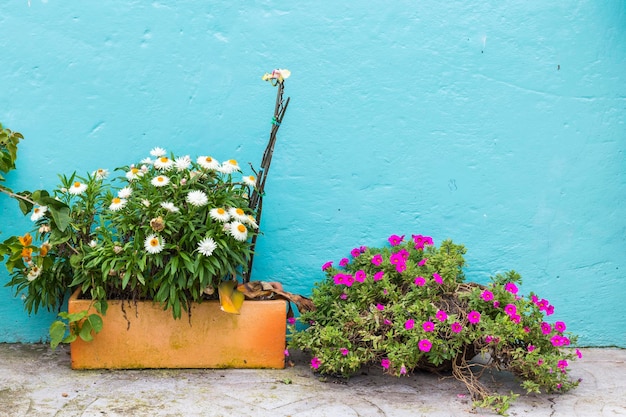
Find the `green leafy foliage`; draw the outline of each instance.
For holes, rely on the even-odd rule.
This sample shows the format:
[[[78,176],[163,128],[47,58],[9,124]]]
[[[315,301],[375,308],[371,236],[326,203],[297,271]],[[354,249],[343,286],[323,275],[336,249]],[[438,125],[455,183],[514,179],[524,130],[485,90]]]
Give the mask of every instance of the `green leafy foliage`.
[[[241,175],[237,161],[229,160],[222,163],[208,156],[201,156],[194,161],[188,156],[178,157],[156,147],[148,158],[113,170],[120,174],[112,179],[108,170],[100,169],[82,176],[75,173],[60,176],[60,185],[52,191],[40,190],[22,193],[18,200],[23,211],[33,222],[33,230],[21,236],[13,236],[0,243],[0,254],[11,276],[7,284],[24,297],[27,311],[36,312],[41,308],[58,309],[69,292],[79,288],[85,296],[91,298],[98,313],[106,314],[107,299],[152,300],[171,310],[174,317],[179,319],[192,302],[200,301],[215,290],[222,281],[235,279],[246,270],[252,253],[251,240],[257,233],[256,212],[249,207],[249,195],[256,187],[255,177]],[[89,315],[84,317],[60,316],[66,323],[63,330],[58,321],[50,328],[53,344],[68,340],[64,333],[87,340],[101,327],[99,315]]]
[[[463,271],[465,248],[447,239],[437,248],[430,237],[415,235],[407,242],[402,235],[389,237],[390,246],[381,248],[356,248],[335,267],[330,262],[322,266],[328,277],[314,286],[312,298],[317,310],[301,314],[300,321],[309,327],[298,332],[292,324],[289,346],[311,352],[312,358],[311,366],[320,373],[348,377],[356,373],[364,366],[380,366],[385,373],[401,376],[418,369],[441,372],[451,372],[454,377],[465,383],[477,407],[487,407],[504,415],[516,394],[491,393],[478,378],[485,369],[509,370],[520,379],[522,387],[529,392],[565,392],[579,383],[568,378],[568,362],[581,354],[567,347],[576,342],[574,336],[564,334],[566,327],[564,322],[547,323],[547,318],[554,310],[547,300],[540,299],[532,292],[528,298],[517,294],[521,276],[513,271],[494,276],[488,286],[466,282]],[[487,359],[486,363],[471,362],[478,354]]]

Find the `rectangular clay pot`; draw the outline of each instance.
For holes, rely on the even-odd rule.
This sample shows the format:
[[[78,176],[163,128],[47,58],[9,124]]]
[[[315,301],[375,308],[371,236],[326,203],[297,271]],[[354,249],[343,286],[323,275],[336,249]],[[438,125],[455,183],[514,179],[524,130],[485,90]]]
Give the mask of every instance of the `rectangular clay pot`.
[[[183,313],[182,319],[174,319],[170,310],[163,310],[162,306],[149,301],[132,302],[112,300],[103,319],[104,323],[102,331],[94,336],[94,341],[88,342],[78,339],[71,343],[71,365],[73,369],[185,368],[284,368],[284,354],[286,338],[286,300],[244,301],[240,316],[222,312],[217,300],[193,304],[190,317]],[[76,291],[71,297],[68,304],[69,314],[89,309],[90,301],[79,299]]]

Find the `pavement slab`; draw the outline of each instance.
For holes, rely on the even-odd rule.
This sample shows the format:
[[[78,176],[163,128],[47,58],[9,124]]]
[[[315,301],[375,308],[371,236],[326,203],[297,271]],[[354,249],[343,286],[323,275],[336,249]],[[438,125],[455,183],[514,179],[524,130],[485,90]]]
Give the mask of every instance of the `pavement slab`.
[[[80,417],[163,416],[254,417],[261,416],[284,417],[352,417],[420,417],[493,416],[497,414],[487,410],[473,409],[469,395],[462,384],[455,380],[427,373],[420,373],[400,378],[383,375],[381,370],[373,367],[348,380],[321,378],[310,370],[308,357],[301,352],[292,353],[290,358],[294,365],[282,370],[219,369],[75,370],[70,369],[69,347],[62,345],[54,351],[42,344],[0,344],[0,417]],[[525,395],[513,378],[501,375],[496,379],[487,375],[485,383],[495,384],[505,392],[511,390],[522,394],[509,409],[509,416],[558,417],[611,417],[626,416],[626,350],[610,348],[582,349],[583,359],[572,364],[571,377],[583,379],[578,388],[563,394]]]

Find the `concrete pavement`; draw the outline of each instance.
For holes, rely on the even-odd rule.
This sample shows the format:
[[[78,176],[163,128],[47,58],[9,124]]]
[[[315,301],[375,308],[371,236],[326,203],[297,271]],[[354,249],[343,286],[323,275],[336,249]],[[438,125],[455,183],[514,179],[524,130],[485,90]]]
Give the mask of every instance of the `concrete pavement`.
[[[74,371],[70,369],[69,347],[63,346],[52,352],[47,345],[31,344],[0,344],[0,417],[27,417],[180,416],[233,416],[312,417],[337,416],[392,417],[417,416],[444,417],[497,415],[486,410],[473,410],[469,396],[463,385],[451,378],[443,379],[435,375],[421,373],[403,378],[384,376],[379,369],[371,368],[366,374],[353,377],[349,381],[321,380],[308,368],[308,358],[300,353],[291,356],[295,366],[280,370],[176,370]],[[521,395],[508,411],[511,416],[562,417],[626,416],[626,349],[583,349],[583,359],[572,364],[571,377],[584,379],[578,388],[562,395]],[[504,391],[512,390],[522,393],[513,379],[496,380]]]

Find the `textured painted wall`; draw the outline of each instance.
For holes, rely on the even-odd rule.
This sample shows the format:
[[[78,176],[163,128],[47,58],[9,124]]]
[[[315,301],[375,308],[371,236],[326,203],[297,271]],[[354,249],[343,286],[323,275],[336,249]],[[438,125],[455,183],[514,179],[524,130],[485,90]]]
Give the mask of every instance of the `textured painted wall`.
[[[253,278],[281,280],[291,291],[309,293],[313,282],[322,278],[320,264],[343,256],[357,245],[383,245],[388,234],[428,233],[438,242],[449,237],[468,246],[467,278],[484,283],[494,273],[514,268],[524,276],[523,292],[533,290],[556,305],[555,319],[564,319],[583,345],[626,345],[625,289],[626,185],[626,5],[623,1],[491,2],[468,1],[274,2],[111,1],[98,3],[22,0],[0,4],[0,52],[0,122],[25,135],[17,171],[10,175],[8,185],[17,190],[56,185],[56,174],[115,167],[144,156],[154,145],[179,153],[209,153],[258,165],[267,139],[275,91],[259,78],[274,67],[287,67],[294,73],[287,83],[287,94],[293,98],[281,129],[268,182],[262,229]],[[5,288],[0,290],[0,341],[34,341],[45,338],[52,314],[29,318],[22,312],[21,301]],[[16,220],[16,206],[5,198],[0,199],[0,228],[4,236],[22,232],[28,221]]]

